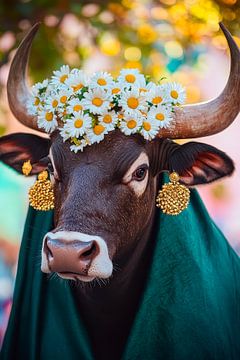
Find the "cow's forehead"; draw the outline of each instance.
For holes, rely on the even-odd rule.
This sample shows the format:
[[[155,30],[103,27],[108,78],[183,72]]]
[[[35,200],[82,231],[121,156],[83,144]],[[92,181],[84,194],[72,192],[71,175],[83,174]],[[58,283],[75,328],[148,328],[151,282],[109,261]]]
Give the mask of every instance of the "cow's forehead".
[[[55,161],[60,165],[64,163],[65,165],[75,167],[79,163],[103,163],[113,168],[117,162],[120,166],[124,163],[128,164],[134,161],[146,147],[146,143],[141,136],[137,135],[126,136],[118,130],[115,130],[106,135],[103,141],[98,144],[91,145],[84,148],[83,152],[75,153],[71,151],[69,142],[64,143],[59,133],[53,134],[52,139],[51,153]]]

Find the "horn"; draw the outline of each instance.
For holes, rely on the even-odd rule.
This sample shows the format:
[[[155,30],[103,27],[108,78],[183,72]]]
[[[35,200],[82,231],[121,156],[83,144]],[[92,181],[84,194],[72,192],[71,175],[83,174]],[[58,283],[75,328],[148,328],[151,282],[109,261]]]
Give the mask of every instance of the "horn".
[[[222,30],[230,48],[231,60],[231,65],[230,74],[226,86],[220,95],[215,99],[197,104],[189,105],[185,105],[181,107],[175,107],[174,120],[168,129],[161,129],[159,136],[175,139],[182,139],[200,137],[212,135],[222,131],[232,123],[238,114],[240,110],[240,52],[232,36],[222,23],[219,23],[221,30]]]
[[[7,92],[10,109],[19,122],[28,127],[35,130],[42,131],[38,128],[37,123],[37,117],[28,114],[26,105],[27,101],[31,95],[26,79],[26,73],[31,46],[34,38],[38,30],[40,23],[36,23],[31,29],[25,37],[18,48],[12,62],[9,73],[7,84]]]

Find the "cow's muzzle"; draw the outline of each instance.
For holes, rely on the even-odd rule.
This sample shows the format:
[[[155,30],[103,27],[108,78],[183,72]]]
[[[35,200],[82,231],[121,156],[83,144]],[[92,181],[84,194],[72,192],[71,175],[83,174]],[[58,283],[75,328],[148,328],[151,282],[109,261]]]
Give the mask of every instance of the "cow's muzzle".
[[[42,271],[47,273],[54,272],[64,279],[80,280],[85,281],[90,281],[96,278],[106,278],[112,275],[112,263],[109,258],[106,243],[101,237],[97,236],[96,237],[81,233],[61,231],[56,233],[47,233],[43,241],[42,254],[42,265],[41,267]]]
[[[68,241],[63,239],[53,239],[46,237],[44,245],[44,251],[46,255],[48,263],[48,266],[51,272],[56,272],[61,275],[66,276],[69,274],[76,274],[86,276],[88,275],[88,271],[93,261],[99,253],[99,249],[98,245],[96,241],[83,242],[79,240]]]

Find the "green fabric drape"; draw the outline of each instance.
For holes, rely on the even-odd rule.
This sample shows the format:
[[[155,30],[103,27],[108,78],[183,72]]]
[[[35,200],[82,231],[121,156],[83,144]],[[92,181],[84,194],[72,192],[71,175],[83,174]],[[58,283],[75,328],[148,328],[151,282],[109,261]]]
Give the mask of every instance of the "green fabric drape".
[[[156,227],[156,244],[146,286],[123,355],[123,360],[153,360],[157,359],[186,360],[190,359],[203,360],[240,360],[240,262],[238,257],[210,218],[196,191],[194,189],[191,193],[191,203],[187,210],[175,217],[167,216],[159,212]],[[92,360],[93,356],[88,338],[75,304],[70,285],[64,281],[50,280],[40,270],[40,256],[42,239],[45,233],[52,228],[52,214],[34,211],[30,209],[28,215],[20,253],[13,305],[10,319],[1,354],[1,360],[23,359],[28,360],[38,360],[75,359]]]

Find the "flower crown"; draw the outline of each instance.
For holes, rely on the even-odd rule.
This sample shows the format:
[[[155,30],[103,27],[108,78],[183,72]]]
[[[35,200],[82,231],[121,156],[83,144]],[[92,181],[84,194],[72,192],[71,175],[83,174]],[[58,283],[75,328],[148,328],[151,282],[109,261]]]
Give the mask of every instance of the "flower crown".
[[[122,69],[116,80],[108,72],[97,72],[89,77],[83,70],[75,69],[70,70],[69,66],[63,65],[58,71],[54,71],[52,77],[34,85],[32,89],[32,96],[27,105],[29,114],[37,116],[38,127],[49,133],[58,128],[64,141],[70,140],[71,144],[70,149],[75,152],[82,151],[85,146],[102,141],[107,133],[118,128],[126,135],[139,133],[147,140],[151,140],[161,132],[161,128],[166,128],[171,124],[174,107],[184,103],[186,96],[185,91],[180,84],[174,82],[161,84],[161,80],[158,84],[153,83],[136,69]]]

